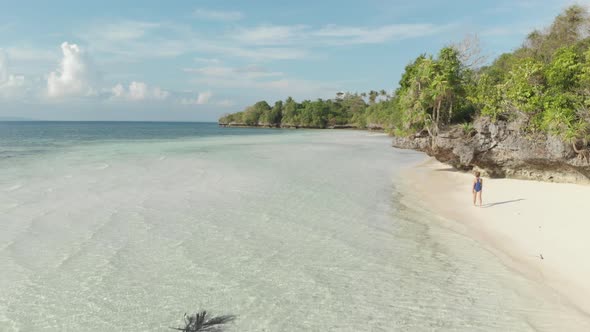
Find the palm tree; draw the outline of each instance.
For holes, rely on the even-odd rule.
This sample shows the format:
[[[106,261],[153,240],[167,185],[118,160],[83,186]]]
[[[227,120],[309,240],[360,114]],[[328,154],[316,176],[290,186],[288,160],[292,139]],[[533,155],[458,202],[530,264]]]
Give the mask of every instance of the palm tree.
[[[236,317],[232,315],[217,316],[213,317],[208,317],[207,311],[201,311],[203,312],[198,312],[192,315],[184,315],[185,326],[180,328],[175,328],[171,327],[171,329],[186,332],[219,332],[223,331],[224,325],[234,321]]]
[[[448,81],[439,75],[437,75],[434,79],[432,83],[432,91],[434,98],[435,103],[434,108],[435,106],[435,111],[434,122],[436,126],[436,132],[438,132],[438,127],[440,122],[441,110],[442,103],[445,99],[449,92]]]
[[[371,90],[369,93],[369,100],[370,104],[374,104],[378,95],[377,91]]]

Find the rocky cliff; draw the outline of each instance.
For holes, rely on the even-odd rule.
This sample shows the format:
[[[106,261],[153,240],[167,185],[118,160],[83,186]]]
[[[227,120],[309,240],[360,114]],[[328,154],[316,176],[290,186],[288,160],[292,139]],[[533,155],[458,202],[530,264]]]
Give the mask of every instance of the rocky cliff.
[[[454,127],[440,132],[438,136],[431,138],[427,134],[417,135],[409,138],[399,137],[393,137],[393,147],[423,151],[440,161],[462,170],[476,169],[491,177],[504,177],[561,182],[590,183],[590,166],[587,159],[583,158],[568,144],[556,137],[541,135],[536,136],[522,135],[519,123],[502,121],[492,122],[488,119],[482,118],[475,121],[472,128],[467,131],[460,127]]]

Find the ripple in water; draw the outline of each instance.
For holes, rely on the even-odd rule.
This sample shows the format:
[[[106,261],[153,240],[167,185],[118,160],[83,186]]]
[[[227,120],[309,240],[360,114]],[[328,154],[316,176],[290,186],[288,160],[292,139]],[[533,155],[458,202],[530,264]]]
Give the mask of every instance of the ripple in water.
[[[21,188],[22,188],[22,184],[15,184],[11,186],[10,186],[5,189],[5,191],[10,192],[15,191]]]

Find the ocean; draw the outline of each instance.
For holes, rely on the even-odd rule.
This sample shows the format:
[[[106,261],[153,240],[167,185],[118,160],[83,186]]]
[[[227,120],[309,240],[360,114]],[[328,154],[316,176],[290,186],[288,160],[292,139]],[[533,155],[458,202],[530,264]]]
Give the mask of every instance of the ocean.
[[[401,185],[400,171],[426,158],[421,153],[391,149],[389,137],[362,131],[223,128],[208,123],[71,122],[0,122],[0,331],[166,331],[181,325],[183,314],[203,309],[216,315],[232,314],[238,317],[226,331],[590,331],[586,318],[558,301],[558,297],[503,265],[495,255],[477,242],[447,228]]]

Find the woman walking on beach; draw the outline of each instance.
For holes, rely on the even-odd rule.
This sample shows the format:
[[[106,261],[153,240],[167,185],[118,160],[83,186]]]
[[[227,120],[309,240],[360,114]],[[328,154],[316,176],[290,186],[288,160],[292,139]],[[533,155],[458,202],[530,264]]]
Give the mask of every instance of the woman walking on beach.
[[[479,205],[481,208],[482,204],[482,196],[483,184],[483,180],[480,176],[480,172],[475,172],[475,178],[473,182],[472,190],[473,196],[473,203],[475,207],[476,205],[476,200],[479,195]]]

